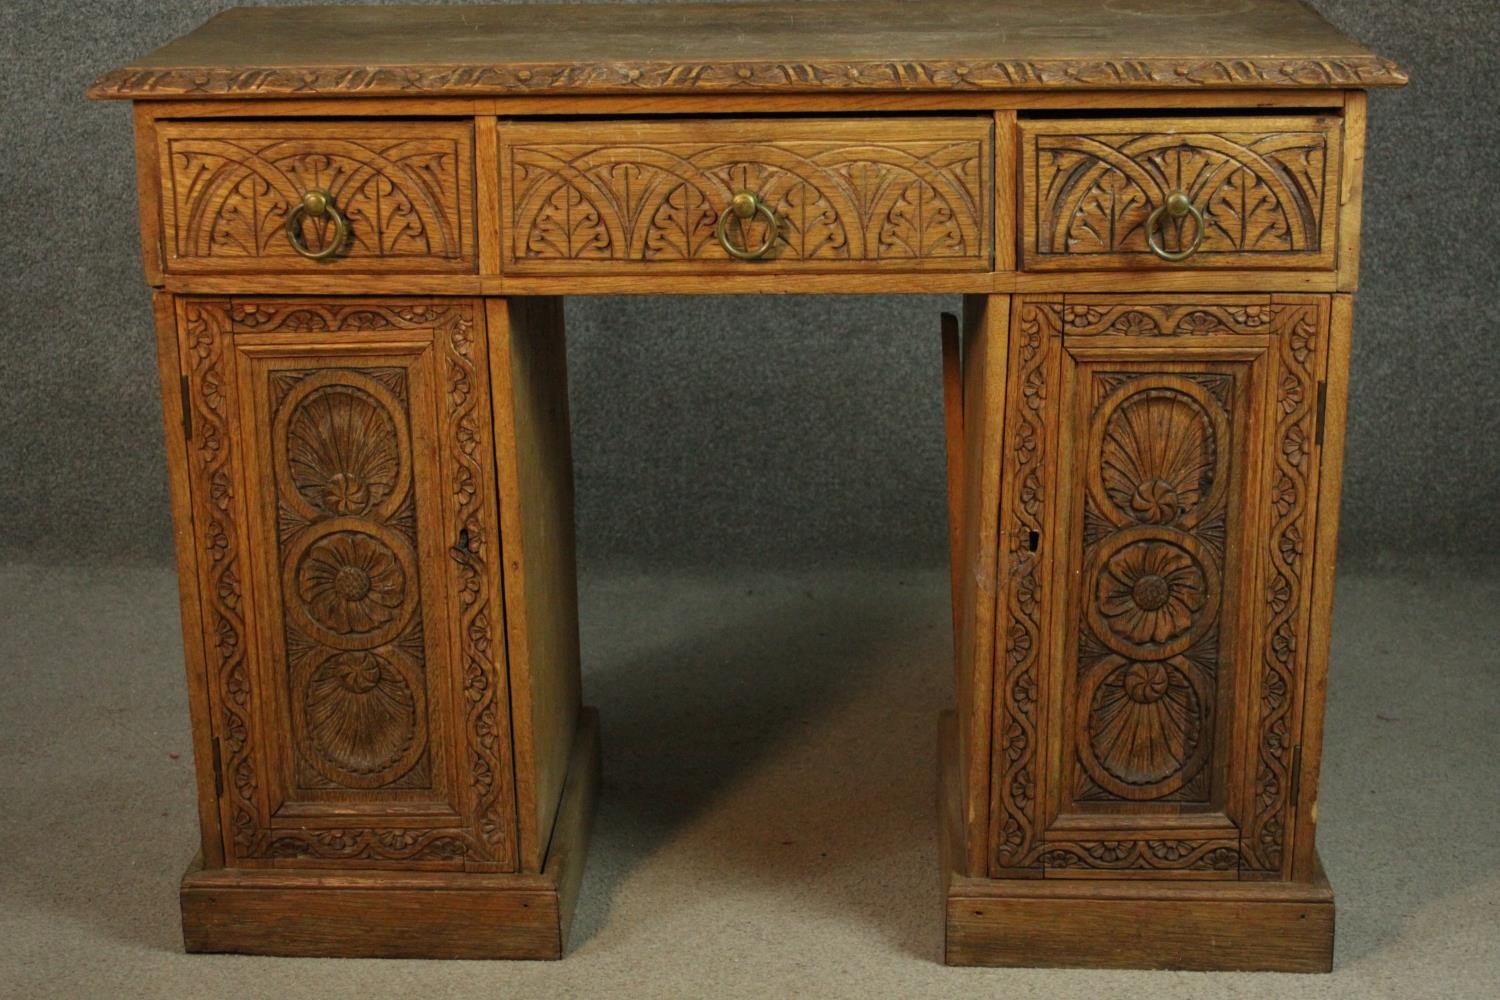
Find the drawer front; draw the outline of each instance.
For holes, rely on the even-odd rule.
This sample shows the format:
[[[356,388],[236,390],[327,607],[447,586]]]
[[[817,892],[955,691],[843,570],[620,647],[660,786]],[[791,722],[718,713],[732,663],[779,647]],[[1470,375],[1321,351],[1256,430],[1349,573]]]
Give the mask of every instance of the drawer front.
[[[1340,122],[1336,117],[1301,116],[1022,121],[1020,125],[1022,166],[1022,268],[1032,271],[1158,268],[1333,269],[1341,144]],[[1187,196],[1180,218],[1169,210],[1169,197],[1178,192]]]
[[[986,116],[912,119],[609,121],[557,123],[501,122],[500,179],[504,268],[511,273],[590,273],[679,270],[705,272],[761,269],[796,271],[899,270],[987,271],[991,260],[992,121]],[[763,209],[744,221],[729,213],[732,199],[746,191],[775,214],[776,232]],[[741,252],[766,247],[765,255],[751,261],[733,256],[720,239],[720,216],[725,236]]]
[[[164,254],[167,270],[179,273],[270,272],[474,272],[476,261],[473,215],[473,125],[469,122],[163,122],[159,126]],[[333,252],[321,260],[311,259],[292,246],[289,225],[308,253],[319,254],[337,234],[334,212],[342,216],[347,228]],[[317,217],[300,208],[305,193],[326,190],[333,210]]]

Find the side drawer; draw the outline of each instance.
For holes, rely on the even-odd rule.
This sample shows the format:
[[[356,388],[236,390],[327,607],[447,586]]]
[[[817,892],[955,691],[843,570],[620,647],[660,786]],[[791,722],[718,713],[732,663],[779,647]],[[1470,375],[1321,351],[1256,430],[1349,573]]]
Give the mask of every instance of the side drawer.
[[[1335,264],[1342,121],[1334,116],[1303,115],[1275,117],[1149,118],[1020,121],[1022,269],[1031,271],[1199,268],[1332,270]]]
[[[354,273],[475,272],[473,126],[470,121],[400,121],[356,122],[340,121],[164,121],[158,127],[165,269],[177,273],[288,273],[338,270]],[[317,217],[300,208],[308,191],[326,191],[332,209]],[[332,252],[321,260],[308,257],[326,250],[336,235],[335,211],[347,226]],[[288,229],[294,232],[306,253],[294,248]]]
[[[713,273],[748,269],[805,272],[895,270],[987,271],[991,267],[993,124],[988,116],[937,116],[921,118],[690,120],[558,122],[501,121],[500,126],[500,187],[503,268],[509,273],[564,274],[682,271]],[[741,219],[730,210],[736,196],[761,206]],[[724,241],[740,251],[765,250],[752,260],[734,254]]]

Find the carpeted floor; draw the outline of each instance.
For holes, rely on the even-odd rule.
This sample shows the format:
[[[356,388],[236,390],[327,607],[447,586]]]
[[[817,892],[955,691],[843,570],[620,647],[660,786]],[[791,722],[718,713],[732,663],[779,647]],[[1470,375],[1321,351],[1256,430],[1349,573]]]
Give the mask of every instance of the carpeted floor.
[[[1330,977],[950,969],[941,966],[933,759],[937,712],[950,701],[946,574],[819,573],[728,577],[588,575],[582,585],[586,700],[603,711],[606,779],[569,956],[561,963],[461,963],[261,959],[181,954],[175,883],[195,845],[192,793],[174,580],[167,570],[58,571],[0,566],[0,843],[0,997],[434,998],[439,997],[1181,997],[1495,998],[1500,988],[1500,581],[1389,575],[1344,577],[1338,594],[1320,844],[1340,902],[1336,971]]]

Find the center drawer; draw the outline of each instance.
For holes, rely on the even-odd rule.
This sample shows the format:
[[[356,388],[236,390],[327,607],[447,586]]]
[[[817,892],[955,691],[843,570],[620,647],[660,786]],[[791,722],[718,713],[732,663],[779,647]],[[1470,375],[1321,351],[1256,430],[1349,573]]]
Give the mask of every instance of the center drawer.
[[[774,271],[987,271],[991,265],[993,127],[989,117],[618,120],[551,122],[500,121],[500,198],[503,267],[508,273],[541,274]]]

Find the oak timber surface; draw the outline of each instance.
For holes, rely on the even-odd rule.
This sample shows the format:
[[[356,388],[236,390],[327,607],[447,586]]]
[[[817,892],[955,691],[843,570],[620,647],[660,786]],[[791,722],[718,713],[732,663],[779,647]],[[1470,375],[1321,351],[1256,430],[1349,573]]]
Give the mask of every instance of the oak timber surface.
[[[100,79],[90,93],[96,97],[381,95],[534,92],[615,92],[1026,89],[1042,88],[1301,87],[1401,85],[1405,73],[1346,37],[1297,0],[1011,0],[831,0],[811,3],[244,8],[227,11],[191,33]]]

